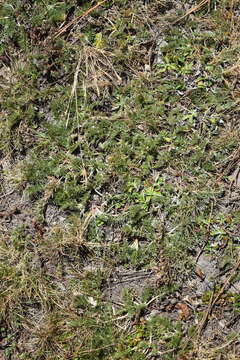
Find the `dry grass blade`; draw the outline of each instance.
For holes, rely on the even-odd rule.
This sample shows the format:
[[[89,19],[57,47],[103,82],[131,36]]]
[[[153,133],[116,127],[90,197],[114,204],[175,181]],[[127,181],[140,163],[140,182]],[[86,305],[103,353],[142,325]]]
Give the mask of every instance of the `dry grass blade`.
[[[100,6],[108,0],[104,0],[97,3],[97,4],[89,9],[81,15],[75,18],[70,22],[67,24],[62,28],[61,28],[55,33],[54,38],[57,38],[67,31],[71,26],[76,25],[84,18]]]
[[[209,347],[204,348],[206,344],[201,342],[198,342],[197,347],[194,353],[194,359],[199,360],[211,360],[220,359],[225,359],[227,358],[219,356],[219,352],[226,349],[227,348],[234,344],[238,343],[238,340],[239,336],[237,333],[235,336],[228,341],[221,345],[210,349]],[[228,352],[227,359],[229,360],[238,360],[239,356],[235,353],[235,349],[233,351],[229,349],[230,351]]]
[[[173,22],[172,24],[174,24],[182,20],[186,17],[193,13],[194,13],[200,10],[204,5],[209,4],[210,6],[210,0],[202,0],[199,4],[193,7],[182,16]]]
[[[114,67],[111,60],[111,55],[106,51],[90,46],[84,46],[83,51],[83,60],[85,64],[85,68],[84,75],[86,79],[86,87],[89,88],[95,87],[98,97],[99,97],[104,89],[106,89],[113,84],[117,84],[121,83],[121,79]]]
[[[213,210],[213,200],[211,203],[211,208],[210,212],[209,221],[207,228],[207,232],[205,240],[198,253],[196,258],[195,263],[197,264],[198,261],[200,257],[204,250],[204,249],[207,245],[209,241],[210,234],[211,222]]]
[[[238,61],[237,63],[231,66],[224,71],[225,76],[226,75],[239,76],[240,74],[240,62]]]
[[[66,119],[67,117],[66,123],[66,127],[68,127],[70,112],[70,107],[74,96],[74,94],[76,98],[76,92],[78,81],[78,77],[80,69],[81,61],[81,56],[80,56],[78,61],[76,69],[74,75],[74,79],[73,83],[69,100],[66,112]]]
[[[229,175],[229,174],[233,168],[238,162],[240,153],[240,147],[239,147],[231,153],[229,157],[227,157],[224,164],[219,164],[219,169],[222,170],[222,171],[218,178],[216,182],[217,182],[221,181],[224,176]]]
[[[93,218],[96,216],[97,212],[95,210],[91,210],[85,217],[79,229],[77,236],[77,241],[81,243],[85,242],[84,241],[84,236],[87,231],[88,228]]]
[[[116,345],[114,344],[110,344],[108,345],[94,349],[86,350],[79,353],[79,355],[88,354],[88,353],[97,352],[97,351],[106,349],[110,347],[114,347]]]
[[[70,113],[70,109],[74,96],[76,100],[76,114],[77,112],[77,89],[79,78],[80,72],[82,76],[82,87],[84,91],[86,98],[87,89],[94,89],[98,97],[107,95],[109,94],[108,89],[115,85],[121,84],[122,80],[115,69],[112,60],[112,55],[103,49],[99,49],[94,47],[83,44],[82,47],[82,52],[79,58],[74,75],[74,78],[70,96],[65,114],[66,120],[66,128],[69,124]]]
[[[15,191],[15,189],[14,189],[6,193],[4,193],[4,194],[0,196],[0,199],[5,198],[10,195],[14,193]]]
[[[212,349],[212,351],[213,353],[223,349],[229,346],[235,341],[236,341],[239,335],[234,336],[231,340],[230,340],[222,345]]]

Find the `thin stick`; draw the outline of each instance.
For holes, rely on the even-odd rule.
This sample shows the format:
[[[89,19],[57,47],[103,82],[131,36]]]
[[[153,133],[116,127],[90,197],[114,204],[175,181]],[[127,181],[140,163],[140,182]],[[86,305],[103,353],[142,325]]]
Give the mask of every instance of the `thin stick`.
[[[209,5],[210,1],[211,0],[202,0],[199,4],[193,7],[182,16],[173,22],[172,24],[176,24],[178,22],[182,20],[189,15],[201,9],[204,5],[208,3]]]
[[[82,14],[83,15],[78,16],[71,21],[62,28],[57,31],[54,36],[54,38],[57,38],[68,30],[72,25],[76,25],[84,18],[100,6],[108,0],[103,0],[97,3],[97,4],[86,11]]]
[[[215,305],[224,292],[227,287],[229,286],[236,274],[240,266],[240,255],[238,259],[238,260],[235,266],[232,270],[230,275],[226,280],[222,287],[219,291],[214,300],[213,299],[212,308]]]
[[[215,298],[214,297],[214,290],[213,292],[209,303],[208,308],[202,322],[201,323],[198,333],[198,339],[206,326],[210,315],[214,306],[220,298],[224,292],[228,287],[232,281],[236,274],[240,266],[240,255],[236,264],[232,270],[230,275],[226,280],[221,288],[217,294]]]
[[[212,293],[211,296],[208,306],[207,310],[201,322],[198,332],[197,338],[199,339],[199,336],[200,338],[202,332],[205,328],[208,322],[209,317],[212,311],[213,305],[213,301],[215,288],[214,288]]]

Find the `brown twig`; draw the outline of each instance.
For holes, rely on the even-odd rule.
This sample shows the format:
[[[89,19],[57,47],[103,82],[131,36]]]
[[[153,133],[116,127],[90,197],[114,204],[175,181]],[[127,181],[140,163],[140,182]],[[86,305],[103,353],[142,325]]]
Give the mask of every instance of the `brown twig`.
[[[221,297],[226,289],[229,287],[233,279],[236,275],[236,273],[238,270],[240,266],[240,255],[236,264],[232,270],[230,275],[226,280],[221,288],[215,297],[214,299],[214,291],[213,291],[207,310],[203,319],[200,325],[200,327],[198,331],[198,339],[206,326],[210,315],[215,305]]]
[[[213,307],[217,302],[220,298],[228,286],[230,286],[231,283],[233,279],[236,275],[236,273],[238,270],[240,266],[240,255],[236,264],[232,270],[230,275],[226,280],[213,301],[212,306]]]
[[[100,6],[108,0],[102,0],[92,7],[83,13],[82,15],[78,16],[71,21],[63,27],[61,28],[55,33],[54,38],[57,38],[68,30],[71,26],[76,25],[84,18]]]
[[[198,333],[197,338],[199,339],[200,335],[201,337],[202,332],[205,328],[208,322],[209,317],[212,311],[213,305],[213,303],[214,299],[213,301],[215,290],[215,288],[214,288],[212,293],[211,296],[208,306],[207,310],[200,324],[200,326],[198,330]]]

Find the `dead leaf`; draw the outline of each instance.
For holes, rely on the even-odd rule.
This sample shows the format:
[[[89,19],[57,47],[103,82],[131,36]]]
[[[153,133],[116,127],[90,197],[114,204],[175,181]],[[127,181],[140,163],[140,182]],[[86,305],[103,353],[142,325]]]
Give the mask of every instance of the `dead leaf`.
[[[178,303],[176,306],[177,309],[179,309],[179,319],[182,320],[186,320],[190,317],[191,313],[190,309],[189,308],[186,304],[182,303]]]
[[[88,297],[87,299],[88,303],[94,307],[98,306],[97,305],[97,301],[92,297]]]
[[[196,266],[195,268],[195,272],[198,277],[202,280],[206,279],[205,278],[205,275],[202,270],[199,266]]]
[[[139,242],[136,238],[130,246],[131,248],[137,251],[139,250]]]

